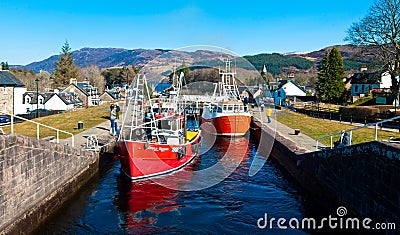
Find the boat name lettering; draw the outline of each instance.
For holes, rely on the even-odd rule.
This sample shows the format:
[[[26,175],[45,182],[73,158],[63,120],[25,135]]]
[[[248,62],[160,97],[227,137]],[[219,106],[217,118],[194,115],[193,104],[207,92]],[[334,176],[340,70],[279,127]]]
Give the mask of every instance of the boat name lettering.
[[[164,147],[150,146],[148,149],[155,151],[165,152],[171,150],[167,147]]]

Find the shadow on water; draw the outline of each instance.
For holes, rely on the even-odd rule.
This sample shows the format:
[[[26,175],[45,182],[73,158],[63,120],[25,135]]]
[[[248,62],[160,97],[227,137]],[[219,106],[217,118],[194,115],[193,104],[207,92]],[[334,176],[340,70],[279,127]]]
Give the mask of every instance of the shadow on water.
[[[82,189],[54,216],[44,225],[40,227],[36,234],[149,234],[153,233],[174,234],[178,233],[189,234],[294,234],[311,234],[307,231],[295,230],[281,230],[276,226],[272,229],[267,228],[262,230],[257,225],[257,221],[267,213],[269,218],[296,218],[300,220],[306,217],[325,217],[332,213],[321,211],[293,179],[273,159],[269,159],[260,171],[254,176],[250,177],[248,173],[252,159],[257,156],[257,142],[252,138],[237,138],[232,151],[239,149],[247,154],[243,158],[234,152],[229,156],[233,161],[240,160],[239,165],[234,172],[221,182],[211,187],[195,191],[179,191],[164,187],[150,180],[135,182],[130,181],[120,173],[120,167],[119,162],[110,160],[110,156],[103,158],[99,174]],[[194,179],[193,172],[208,168],[220,160],[226,153],[231,139],[218,137],[215,143],[207,152],[196,158],[190,166],[175,174],[165,177],[171,182],[178,178],[182,187]]]

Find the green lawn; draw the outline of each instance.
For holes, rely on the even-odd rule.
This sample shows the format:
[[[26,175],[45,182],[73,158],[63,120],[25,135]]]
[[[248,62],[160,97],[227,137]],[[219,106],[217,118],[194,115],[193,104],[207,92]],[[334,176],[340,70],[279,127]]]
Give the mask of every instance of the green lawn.
[[[300,129],[302,133],[316,139],[320,137],[328,135],[345,130],[355,128],[355,126],[336,122],[332,122],[328,120],[324,120],[310,117],[305,115],[289,111],[285,111],[285,113],[279,114],[276,117],[278,121],[294,129]],[[357,130],[353,132],[353,137],[352,144],[354,144],[372,141],[374,140],[374,136],[375,130],[368,128],[362,128],[364,129]],[[400,132],[391,132],[380,130],[378,130],[378,140],[386,140],[390,137],[400,138]],[[321,141],[321,142],[329,146],[330,139],[328,138]],[[335,141],[339,139],[339,136],[337,136],[332,139]]]
[[[93,107],[90,107],[86,109],[80,109],[76,111],[59,114],[43,117],[38,118],[32,120],[64,131],[76,134],[83,131],[93,127],[109,119],[109,104],[105,104],[105,105]],[[35,124],[28,122],[25,122],[14,125],[14,132],[20,134],[27,136],[36,137],[37,129]],[[48,136],[56,136],[56,131],[40,126],[40,139]],[[84,128],[79,130],[77,128],[79,120],[84,123]],[[70,135],[60,133],[60,138],[66,138],[70,137]],[[10,133],[10,127],[4,127],[3,129],[6,133]]]

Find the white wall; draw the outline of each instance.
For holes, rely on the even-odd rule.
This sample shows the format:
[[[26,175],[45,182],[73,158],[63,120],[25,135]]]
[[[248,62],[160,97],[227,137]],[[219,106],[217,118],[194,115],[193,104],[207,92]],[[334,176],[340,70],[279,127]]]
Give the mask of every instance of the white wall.
[[[27,113],[27,108],[31,108],[31,105],[29,104],[23,104],[23,97],[24,93],[28,90],[24,87],[15,87],[14,90],[14,114],[23,114]]]
[[[306,96],[306,92],[303,91],[298,87],[291,82],[287,82],[286,84],[282,86],[286,94],[286,96]]]
[[[45,104],[45,108],[49,110],[69,110],[73,108],[73,105],[68,105],[63,102],[58,95],[53,95]]]
[[[387,72],[386,72],[382,74],[380,86],[379,88],[390,88],[392,84],[391,79],[391,77],[389,73]]]

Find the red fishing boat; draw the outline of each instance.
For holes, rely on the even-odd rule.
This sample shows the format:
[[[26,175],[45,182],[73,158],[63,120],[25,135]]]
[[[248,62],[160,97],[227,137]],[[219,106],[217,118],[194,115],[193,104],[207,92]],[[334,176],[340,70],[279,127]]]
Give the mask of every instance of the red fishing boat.
[[[240,98],[235,76],[236,72],[231,70],[231,61],[227,61],[226,64],[225,70],[218,70],[222,80],[216,86],[213,97],[217,102],[210,103],[204,106],[201,118],[202,122],[209,122],[214,126],[216,134],[226,136],[243,136],[249,130],[252,116],[248,111],[247,107]]]
[[[188,128],[185,114],[175,105],[169,107],[177,107],[176,109],[170,109],[164,114],[160,108],[159,113],[154,113],[151,108],[156,101],[151,99],[145,100],[141,94],[147,86],[144,75],[138,75],[135,79],[135,83],[133,91],[133,97],[128,100],[123,127],[122,125],[120,138],[117,142],[119,158],[121,164],[122,172],[133,180],[137,180],[155,177],[172,173],[181,169],[191,163],[196,156],[200,141],[201,131],[197,128]],[[167,101],[170,103],[177,103],[176,97]]]

